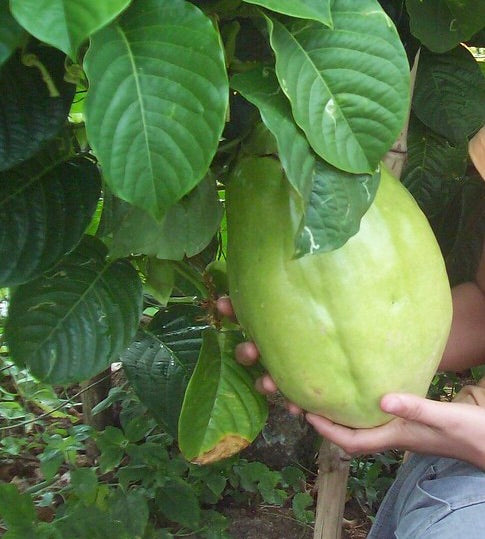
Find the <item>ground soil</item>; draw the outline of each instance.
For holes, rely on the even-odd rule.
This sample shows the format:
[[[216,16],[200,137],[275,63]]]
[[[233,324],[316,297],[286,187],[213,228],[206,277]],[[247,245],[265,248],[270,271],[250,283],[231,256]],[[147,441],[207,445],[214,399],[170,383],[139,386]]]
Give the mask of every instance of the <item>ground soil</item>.
[[[230,508],[224,511],[230,521],[229,533],[232,539],[313,539],[313,526],[300,523],[291,515],[291,510],[269,506],[261,506],[252,509],[240,508]],[[344,524],[342,532],[342,539],[365,539],[371,526],[370,521],[354,501],[350,500],[347,504],[344,516]]]

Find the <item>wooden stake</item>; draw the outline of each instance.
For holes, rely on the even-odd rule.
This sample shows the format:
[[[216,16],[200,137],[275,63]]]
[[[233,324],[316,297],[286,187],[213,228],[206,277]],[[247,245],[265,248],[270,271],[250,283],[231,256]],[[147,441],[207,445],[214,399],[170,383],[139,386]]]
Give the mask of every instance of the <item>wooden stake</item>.
[[[328,440],[324,439],[319,450],[317,487],[318,491],[317,510],[314,532],[314,539],[340,539],[341,535],[343,516],[346,498],[347,482],[351,459],[343,450]]]
[[[383,161],[392,173],[395,178],[400,178],[407,158],[407,153],[408,149],[407,144],[407,138],[408,132],[410,107],[405,124],[398,138],[392,147],[383,158]],[[412,101],[414,86],[418,62],[420,53],[420,49],[418,49],[410,75],[410,104]]]

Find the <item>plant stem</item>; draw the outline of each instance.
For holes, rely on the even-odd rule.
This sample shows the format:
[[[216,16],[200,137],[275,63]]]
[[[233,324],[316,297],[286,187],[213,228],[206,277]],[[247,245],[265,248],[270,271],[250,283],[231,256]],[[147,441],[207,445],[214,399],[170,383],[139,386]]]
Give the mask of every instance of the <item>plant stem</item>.
[[[197,297],[195,296],[185,296],[183,297],[171,296],[168,301],[169,304],[193,304],[197,301]]]
[[[35,494],[44,489],[50,486],[58,480],[58,479],[57,475],[55,477],[48,480],[43,481],[37,484],[33,485],[25,490],[24,493],[29,494]]]

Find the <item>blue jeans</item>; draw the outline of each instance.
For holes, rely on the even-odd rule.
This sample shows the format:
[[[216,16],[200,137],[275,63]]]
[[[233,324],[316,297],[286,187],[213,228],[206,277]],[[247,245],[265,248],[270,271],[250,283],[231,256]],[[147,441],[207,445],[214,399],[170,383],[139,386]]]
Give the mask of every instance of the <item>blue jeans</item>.
[[[465,539],[485,539],[485,472],[467,463],[454,459],[414,454],[401,466],[396,479],[385,496],[367,539],[454,539],[461,536]]]

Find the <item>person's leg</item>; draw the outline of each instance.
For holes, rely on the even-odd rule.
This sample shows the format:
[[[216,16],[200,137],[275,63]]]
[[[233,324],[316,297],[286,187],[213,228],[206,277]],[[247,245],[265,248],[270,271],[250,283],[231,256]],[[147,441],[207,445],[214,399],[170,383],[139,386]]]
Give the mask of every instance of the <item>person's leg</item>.
[[[395,481],[389,490],[378,512],[373,526],[367,539],[412,539],[440,537],[442,539],[454,538],[459,533],[464,533],[467,539],[485,539],[485,472],[471,465],[461,461],[431,456],[412,455],[410,459],[402,466]]]

